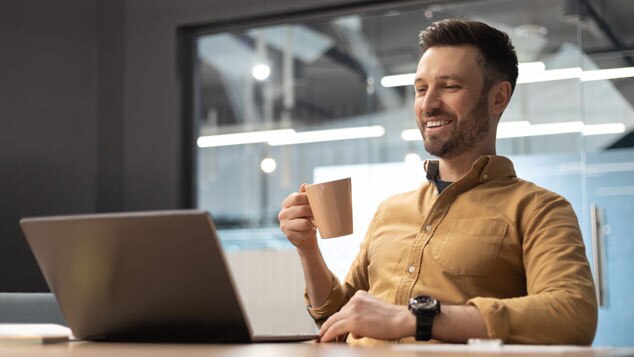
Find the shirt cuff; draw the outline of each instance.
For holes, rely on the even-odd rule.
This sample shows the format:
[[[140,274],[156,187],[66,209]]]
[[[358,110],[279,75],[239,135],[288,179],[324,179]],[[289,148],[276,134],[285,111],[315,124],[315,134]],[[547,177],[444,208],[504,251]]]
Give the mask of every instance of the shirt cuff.
[[[504,341],[508,338],[510,331],[510,325],[507,307],[498,299],[492,298],[476,297],[468,301],[467,304],[475,306],[479,311],[486,325],[488,337],[492,339],[500,339]]]
[[[312,318],[317,321],[324,320],[339,310],[343,304],[344,299],[343,295],[343,291],[340,283],[338,279],[332,274],[332,288],[329,295],[325,301],[322,305],[317,307],[313,307],[309,299],[306,290],[304,296],[304,301],[305,299],[307,309]]]

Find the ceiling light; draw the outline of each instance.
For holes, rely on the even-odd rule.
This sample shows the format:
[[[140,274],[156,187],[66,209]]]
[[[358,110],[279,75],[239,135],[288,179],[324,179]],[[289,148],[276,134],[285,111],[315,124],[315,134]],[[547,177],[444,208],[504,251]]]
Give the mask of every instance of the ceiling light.
[[[323,130],[301,132],[297,132],[292,134],[277,137],[274,139],[268,141],[269,145],[274,146],[298,144],[331,141],[366,138],[379,137],[385,135],[385,127],[378,125],[373,126],[357,127]]]
[[[621,133],[625,132],[626,126],[622,123],[609,123],[607,124],[597,124],[585,125],[582,132],[584,136],[595,135],[610,134]]]
[[[266,173],[272,173],[276,168],[276,161],[273,159],[268,157],[264,159],[261,162],[260,166],[262,171]]]
[[[407,73],[409,74],[393,75],[383,76],[380,81],[382,86],[388,88],[388,87],[409,86],[414,84],[415,77],[415,73]]]
[[[295,133],[295,130],[291,129],[281,129],[279,130],[274,130],[260,131],[226,134],[203,136],[199,137],[197,141],[198,148],[201,148],[236,145],[258,143],[266,142],[282,136],[291,135]]]
[[[538,61],[536,62],[527,62],[519,63],[518,66],[518,70],[520,75],[526,75],[543,72],[545,69],[545,65],[542,61]]]
[[[421,134],[419,129],[406,129],[401,132],[401,136],[402,140],[407,141],[412,141],[421,140],[422,138]]]
[[[634,67],[622,67],[618,68],[595,70],[584,71],[581,75],[581,80],[584,81],[602,80],[622,78],[634,77]]]
[[[420,156],[418,154],[414,153],[410,153],[406,155],[404,161],[406,165],[411,166],[417,166],[420,164],[421,160]]]
[[[268,142],[269,145],[274,146],[321,142],[365,138],[380,137],[385,134],[385,127],[378,125],[373,126],[355,127],[312,131],[298,132],[292,129],[285,129],[237,133],[202,136],[197,139],[197,146],[200,148],[227,146]]]
[[[545,70],[541,72],[535,72],[526,74],[520,73],[517,80],[518,84],[526,83],[530,83],[550,81],[559,80],[580,78],[580,77],[583,72],[580,67],[575,67],[571,68],[566,68],[549,70]]]
[[[532,124],[527,121],[517,121],[513,122],[503,122],[498,125],[497,135],[497,139],[521,137],[549,135],[561,134],[580,133],[585,136],[592,135],[610,134],[621,133],[625,131],[625,125],[621,123],[593,124],[587,125],[580,121],[539,124]]]
[[[254,66],[252,70],[252,74],[254,78],[261,81],[266,79],[270,76],[271,70],[269,66],[265,64],[258,64]]]
[[[496,138],[499,139],[524,137],[550,135],[576,133],[580,133],[586,136],[592,135],[615,134],[625,132],[626,128],[623,123],[589,124],[587,125],[580,121],[563,122],[540,124],[532,124],[527,121],[513,121],[509,122],[502,122],[498,125]],[[419,129],[406,129],[401,134],[401,138],[405,141],[410,141],[421,140],[421,135]]]
[[[500,139],[507,138],[534,136],[549,135],[571,133],[578,133],[582,131],[584,125],[581,121],[538,124],[533,125],[527,121],[519,121],[515,122],[503,122],[498,125],[496,138]]]

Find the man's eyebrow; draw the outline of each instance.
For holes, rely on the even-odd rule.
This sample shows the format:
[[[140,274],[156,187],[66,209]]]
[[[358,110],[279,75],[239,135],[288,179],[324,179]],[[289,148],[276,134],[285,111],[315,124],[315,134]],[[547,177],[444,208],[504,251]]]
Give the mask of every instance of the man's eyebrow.
[[[462,77],[455,75],[446,75],[437,77],[438,79],[447,80],[452,80],[462,82],[464,82],[464,80]]]
[[[460,82],[464,82],[464,80],[462,77],[455,75],[441,75],[443,76],[438,76],[434,78],[437,80],[451,80]],[[424,78],[418,77],[416,79],[415,77],[414,85],[416,85],[422,82],[425,82]]]

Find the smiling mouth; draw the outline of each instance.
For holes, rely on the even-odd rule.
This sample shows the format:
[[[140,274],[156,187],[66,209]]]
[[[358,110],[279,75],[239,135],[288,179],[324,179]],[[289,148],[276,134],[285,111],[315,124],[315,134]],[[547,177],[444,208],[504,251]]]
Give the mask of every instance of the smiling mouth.
[[[449,124],[450,122],[451,121],[447,121],[441,120],[443,121],[430,121],[426,123],[426,127],[428,128],[432,128],[441,127]]]

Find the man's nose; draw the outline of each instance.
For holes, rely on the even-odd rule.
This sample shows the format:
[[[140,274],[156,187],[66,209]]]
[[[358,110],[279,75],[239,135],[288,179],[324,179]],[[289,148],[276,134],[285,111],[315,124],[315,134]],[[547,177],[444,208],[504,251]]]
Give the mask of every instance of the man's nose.
[[[433,91],[429,90],[426,94],[424,99],[422,103],[422,107],[421,108],[424,113],[433,112],[438,109],[442,108],[442,102],[440,97],[437,91]]]

